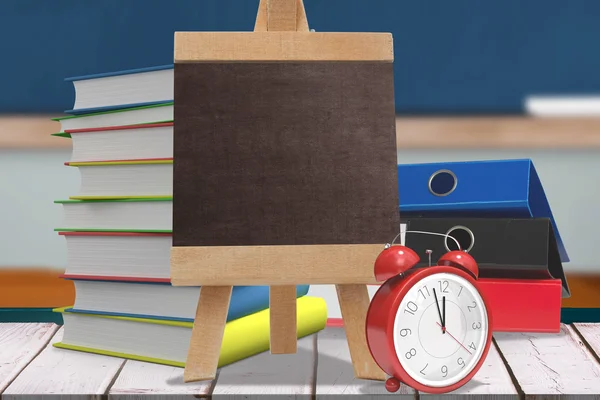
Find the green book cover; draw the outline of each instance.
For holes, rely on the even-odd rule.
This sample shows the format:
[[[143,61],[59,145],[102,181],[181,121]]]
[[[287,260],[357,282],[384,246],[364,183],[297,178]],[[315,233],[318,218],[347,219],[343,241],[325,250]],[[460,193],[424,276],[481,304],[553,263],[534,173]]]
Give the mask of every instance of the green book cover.
[[[105,202],[146,202],[167,201],[172,202],[172,197],[151,197],[153,198],[117,199],[91,199],[81,200],[77,199],[55,200],[54,204],[79,204]],[[161,230],[153,229],[149,230],[143,229],[99,229],[87,228],[83,231],[94,232],[124,232],[147,233],[172,233],[172,229],[166,230]],[[66,228],[55,228],[54,231],[59,232],[67,232],[82,231],[82,229]]]
[[[99,199],[81,200],[75,199],[55,200],[54,203],[58,204],[73,203],[77,203],[81,204],[85,203],[102,202],[137,202],[160,201],[172,201],[172,197],[152,197],[153,198],[119,199]]]
[[[124,109],[112,110],[93,113],[74,115],[70,115],[61,117],[53,118],[50,120],[59,122],[64,120],[80,118],[109,114],[119,113],[124,112],[143,109],[155,108],[160,107],[171,106],[175,103],[171,102],[166,103],[149,105]],[[53,136],[60,137],[71,138],[71,134],[64,132],[60,132],[51,134]],[[162,121],[156,121],[141,123],[138,125],[156,124],[160,123],[173,122],[172,120],[166,120]]]
[[[74,115],[70,115],[61,117],[53,118],[50,120],[56,121],[60,121],[68,119],[81,118],[85,117],[101,115],[117,113],[130,111],[142,109],[155,108],[159,107],[170,106],[174,104],[174,102],[165,102],[167,103],[156,104],[137,107],[129,108],[114,110],[104,111],[92,113]]]

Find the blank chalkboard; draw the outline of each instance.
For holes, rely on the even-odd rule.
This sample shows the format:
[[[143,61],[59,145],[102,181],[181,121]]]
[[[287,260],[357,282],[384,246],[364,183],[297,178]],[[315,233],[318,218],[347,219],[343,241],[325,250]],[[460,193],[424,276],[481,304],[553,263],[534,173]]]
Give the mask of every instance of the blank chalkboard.
[[[393,99],[393,68],[390,62],[250,62],[216,63],[205,62],[175,64],[175,110],[174,161],[173,246],[293,245],[385,243],[395,236],[399,222],[396,165],[397,161]]]
[[[410,1],[376,0],[304,0],[310,28],[320,31],[358,31],[391,32],[394,38],[395,110],[400,113],[520,113],[523,99],[527,94],[587,94],[600,92],[600,54],[597,50],[600,42],[600,2],[593,0],[500,0]],[[178,31],[249,31],[253,29],[258,0],[110,0],[99,1],[61,0],[1,0],[0,5],[0,112],[45,112],[58,113],[71,108],[74,98],[72,83],[62,81],[64,77],[173,63],[173,32]]]

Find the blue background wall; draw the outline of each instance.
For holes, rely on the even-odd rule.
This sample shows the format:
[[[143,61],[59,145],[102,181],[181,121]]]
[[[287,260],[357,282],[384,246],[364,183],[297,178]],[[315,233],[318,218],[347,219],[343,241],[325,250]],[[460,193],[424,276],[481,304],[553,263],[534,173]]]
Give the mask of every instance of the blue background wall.
[[[390,31],[394,34],[396,101],[399,113],[520,113],[524,96],[532,94],[600,94],[600,0],[304,0],[310,26],[318,31]],[[0,112],[50,113],[60,116],[63,110],[71,108],[74,98],[72,83],[63,81],[64,77],[171,63],[173,52],[173,31],[180,30],[252,30],[259,0],[0,0]],[[52,201],[66,198],[79,190],[78,170],[62,165],[70,156],[70,150],[0,149],[0,210],[0,225],[12,228],[0,230],[0,266],[42,266],[65,267],[67,253],[64,240],[53,231],[63,218],[61,208]],[[532,158],[539,172],[572,260],[564,267],[569,271],[598,272],[597,241],[597,224],[588,221],[600,221],[599,197],[600,161],[596,150],[533,151],[526,149],[471,150],[400,149],[398,161],[402,163],[481,159]]]
[[[577,94],[600,92],[600,1],[590,0],[455,0],[451,1],[349,0],[304,0],[310,26],[318,31],[391,31],[394,35],[396,59],[395,65],[396,101],[398,113],[520,113],[524,96],[531,94]],[[71,84],[63,82],[63,77],[172,63],[173,32],[177,30],[252,30],[259,0],[0,0],[0,112],[44,112],[59,113],[72,107],[74,96]]]

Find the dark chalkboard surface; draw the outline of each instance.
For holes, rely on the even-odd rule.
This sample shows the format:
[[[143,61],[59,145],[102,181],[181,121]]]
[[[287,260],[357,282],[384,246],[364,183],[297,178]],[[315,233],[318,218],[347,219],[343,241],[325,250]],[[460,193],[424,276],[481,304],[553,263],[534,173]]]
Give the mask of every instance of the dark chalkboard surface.
[[[523,97],[529,94],[587,94],[600,92],[600,0],[499,0],[409,1],[387,0],[304,0],[310,27],[318,31],[359,31],[392,32],[394,36],[396,109],[400,113],[521,113]],[[253,27],[259,0],[0,0],[0,112],[47,112],[58,113],[71,108],[74,98],[72,83],[62,81],[64,77],[173,63],[173,34],[176,30],[251,31]]]
[[[175,105],[173,209],[173,246],[232,246],[384,243],[395,235],[399,224],[397,162],[393,99],[393,68],[390,62],[239,62],[231,63],[184,63],[175,65]]]

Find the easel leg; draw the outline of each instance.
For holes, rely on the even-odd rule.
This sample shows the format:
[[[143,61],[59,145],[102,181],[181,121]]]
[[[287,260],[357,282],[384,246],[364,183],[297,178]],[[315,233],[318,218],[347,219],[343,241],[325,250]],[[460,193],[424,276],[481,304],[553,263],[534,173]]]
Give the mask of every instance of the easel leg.
[[[201,288],[193,329],[184,372],[184,382],[190,382],[215,379],[216,375],[223,337],[229,306],[233,286],[206,286]]]
[[[362,379],[385,380],[386,376],[373,359],[368,348],[366,340],[365,326],[367,313],[370,301],[368,291],[366,285],[362,284],[344,284],[342,285],[336,285],[336,289],[351,357],[356,377]]]
[[[297,352],[297,320],[296,297],[296,285],[285,285],[283,286],[270,286],[270,293],[269,297],[270,307],[270,349],[272,354],[292,354]]]

